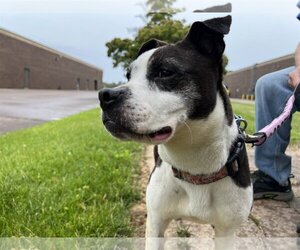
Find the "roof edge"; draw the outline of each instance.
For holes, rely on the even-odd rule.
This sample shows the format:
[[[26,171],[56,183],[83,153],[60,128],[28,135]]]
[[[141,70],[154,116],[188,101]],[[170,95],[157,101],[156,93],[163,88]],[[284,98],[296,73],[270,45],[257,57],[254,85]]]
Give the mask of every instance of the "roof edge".
[[[274,62],[286,59],[286,60],[291,58],[290,57],[294,58],[294,54],[292,53],[284,56],[282,56],[272,59],[262,62],[254,64],[250,66],[235,70],[229,72],[225,75],[229,75],[235,73],[236,73],[247,70],[252,69],[252,68],[262,66],[267,65],[271,63],[275,63]]]

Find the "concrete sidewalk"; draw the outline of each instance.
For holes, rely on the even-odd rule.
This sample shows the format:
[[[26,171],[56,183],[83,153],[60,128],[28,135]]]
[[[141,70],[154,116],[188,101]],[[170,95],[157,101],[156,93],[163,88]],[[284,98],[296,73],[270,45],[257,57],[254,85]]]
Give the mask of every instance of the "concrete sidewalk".
[[[15,89],[0,89],[0,134],[19,129],[30,127],[44,122],[56,120],[87,110],[94,108],[99,107],[99,102],[97,96],[97,91],[82,91],[70,90],[66,91],[60,90],[49,90]]]

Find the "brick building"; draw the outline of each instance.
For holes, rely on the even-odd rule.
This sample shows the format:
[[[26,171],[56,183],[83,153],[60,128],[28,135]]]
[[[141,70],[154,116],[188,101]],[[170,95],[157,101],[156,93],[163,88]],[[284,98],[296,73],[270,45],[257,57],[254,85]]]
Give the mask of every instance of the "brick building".
[[[224,82],[228,87],[230,92],[230,96],[234,98],[240,98],[244,95],[254,95],[255,86],[257,79],[266,74],[275,71],[288,67],[295,65],[294,53],[289,55],[285,56],[268,61],[262,63],[256,64],[252,66],[228,73],[224,78]]]
[[[67,89],[90,90],[96,90],[103,87],[102,76],[102,70],[70,56],[28,39],[16,34],[0,28],[0,88],[21,88],[44,89]]]

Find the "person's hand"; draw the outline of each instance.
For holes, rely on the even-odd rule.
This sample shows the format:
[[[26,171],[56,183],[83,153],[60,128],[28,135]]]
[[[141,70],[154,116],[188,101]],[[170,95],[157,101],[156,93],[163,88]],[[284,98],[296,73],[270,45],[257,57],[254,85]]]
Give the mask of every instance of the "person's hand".
[[[300,82],[300,66],[296,67],[296,69],[289,73],[289,78],[288,82],[289,84],[292,88],[296,88],[297,86]]]

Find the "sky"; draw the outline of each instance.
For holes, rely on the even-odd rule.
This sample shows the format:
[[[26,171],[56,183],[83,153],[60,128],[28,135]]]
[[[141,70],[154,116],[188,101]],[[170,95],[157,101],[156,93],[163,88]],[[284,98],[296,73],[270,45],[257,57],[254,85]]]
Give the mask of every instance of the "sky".
[[[145,13],[140,4],[146,0],[0,0],[0,27],[8,30],[80,59],[103,69],[104,73],[103,80],[107,83],[116,83],[125,80],[123,68],[113,68],[111,58],[107,57],[107,50],[105,43],[116,37],[123,38],[132,38],[134,34],[134,28],[143,27],[143,22],[138,16]],[[208,14],[192,13],[196,9],[201,9],[231,2],[233,7],[232,13],[233,21],[230,33],[225,37],[226,47],[225,52],[229,59],[228,70],[235,70],[278,57],[293,53],[300,39],[300,22],[295,17],[300,11],[297,6],[297,0],[177,0],[175,7],[184,7],[185,11],[175,17],[180,20],[184,19],[187,24],[219,16],[223,16],[227,14]]]

